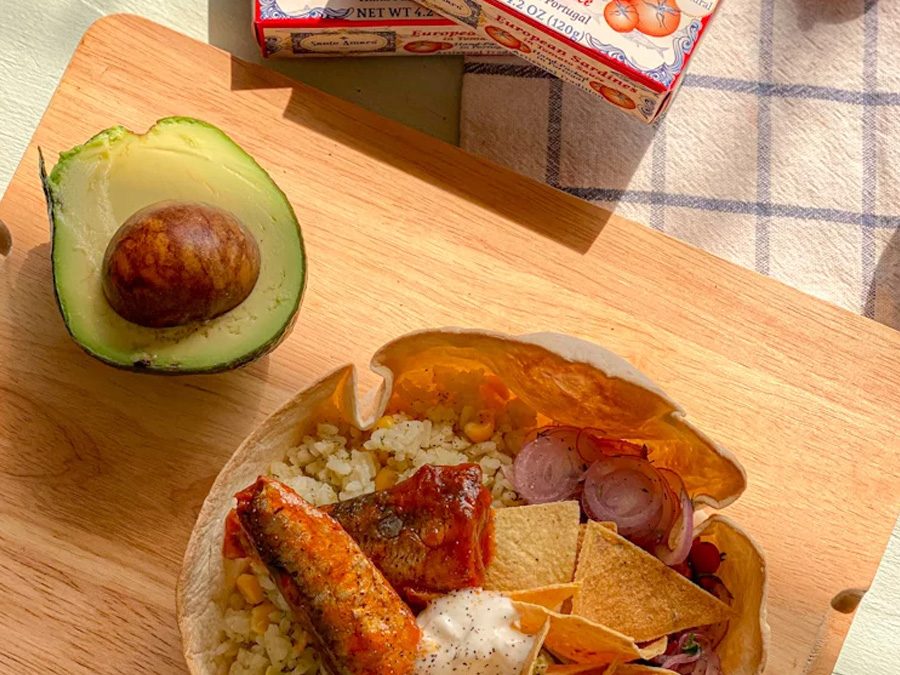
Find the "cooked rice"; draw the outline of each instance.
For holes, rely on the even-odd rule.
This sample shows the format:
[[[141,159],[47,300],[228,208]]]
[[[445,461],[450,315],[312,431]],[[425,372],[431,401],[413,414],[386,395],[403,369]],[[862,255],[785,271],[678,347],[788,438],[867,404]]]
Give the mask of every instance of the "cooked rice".
[[[515,505],[521,502],[500,467],[511,464],[526,432],[536,426],[536,414],[517,399],[506,400],[490,416],[495,426],[491,439],[473,444],[463,431],[467,422],[478,419],[478,411],[485,407],[484,385],[487,377],[483,371],[461,372],[447,370],[430,373],[426,383],[400,382],[389,409],[402,410],[382,417],[374,431],[365,432],[328,423],[318,423],[315,436],[306,436],[300,445],[288,449],[284,458],[271,464],[269,474],[290,486],[306,499],[318,506],[374,492],[376,476],[384,469],[396,472],[398,481],[407,478],[424,464],[447,465],[474,462],[482,467],[484,485],[491,491],[494,507]],[[231,589],[224,612],[223,639],[216,652],[219,675],[315,675],[322,672],[316,652],[309,644],[307,634],[291,622],[288,608],[263,567],[247,560],[226,561],[226,588]],[[253,572],[272,607],[264,633],[260,631],[265,621],[253,623],[253,610],[233,584],[239,574],[248,572]]]

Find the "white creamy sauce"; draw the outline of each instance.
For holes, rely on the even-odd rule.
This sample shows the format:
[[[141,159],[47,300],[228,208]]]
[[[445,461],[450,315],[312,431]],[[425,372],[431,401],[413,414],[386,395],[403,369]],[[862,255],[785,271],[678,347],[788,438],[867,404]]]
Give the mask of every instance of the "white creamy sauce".
[[[467,673],[477,673],[481,675],[519,675],[536,639],[519,631],[514,625],[519,619],[518,613],[508,598],[498,593],[474,589],[454,592],[432,601],[418,617],[417,622],[422,631],[421,653],[414,672],[418,675],[461,675]]]

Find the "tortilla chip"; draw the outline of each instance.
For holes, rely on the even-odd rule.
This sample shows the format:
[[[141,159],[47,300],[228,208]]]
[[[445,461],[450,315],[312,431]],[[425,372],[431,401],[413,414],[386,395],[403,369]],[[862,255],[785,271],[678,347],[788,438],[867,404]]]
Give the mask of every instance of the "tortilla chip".
[[[557,612],[564,602],[576,595],[580,587],[580,583],[576,582],[560,584],[554,584],[546,586],[516,591],[509,591],[504,594],[512,600],[540,605]]]
[[[632,636],[638,641],[645,642],[688,628],[717,623],[730,618],[731,612],[728,606],[642,549],[597,523],[588,523],[575,577],[583,586],[573,602],[573,613],[590,619]]]
[[[538,660],[545,640],[550,628],[550,621],[546,619],[544,623],[541,627],[534,635],[535,641],[522,669],[521,675],[534,675]]]
[[[580,505],[573,501],[496,509],[495,514],[495,555],[487,569],[484,588],[488,590],[512,591],[572,582],[575,566],[580,517]]]
[[[583,523],[580,525],[578,541],[576,561],[580,554],[584,539],[585,534],[587,530],[587,523]],[[602,526],[606,527],[612,531],[617,533],[617,524],[612,521],[593,521]]]
[[[521,602],[513,602],[520,615],[520,622],[523,632],[530,633],[549,619],[550,628],[543,647],[556,656],[578,663],[587,664],[606,664],[619,660],[633,660],[641,658],[641,653],[633,639],[607,627],[580,616],[560,614],[540,606]]]
[[[665,653],[669,641],[668,636],[663,636],[658,639],[648,643],[642,647],[639,647],[641,654],[641,659],[648,660]]]

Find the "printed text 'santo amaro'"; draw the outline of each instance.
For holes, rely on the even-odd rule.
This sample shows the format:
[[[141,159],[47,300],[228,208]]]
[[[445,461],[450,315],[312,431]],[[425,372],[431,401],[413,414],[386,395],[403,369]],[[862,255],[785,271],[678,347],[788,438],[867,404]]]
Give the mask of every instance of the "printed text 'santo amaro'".
[[[255,0],[254,30],[265,57],[292,57],[362,55],[494,54],[507,53],[496,41],[474,31],[469,27],[443,17],[410,0]]]

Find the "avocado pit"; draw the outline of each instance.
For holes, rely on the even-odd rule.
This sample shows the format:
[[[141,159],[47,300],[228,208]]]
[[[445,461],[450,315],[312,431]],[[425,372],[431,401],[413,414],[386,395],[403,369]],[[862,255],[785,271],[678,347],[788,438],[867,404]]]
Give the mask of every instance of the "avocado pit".
[[[101,280],[103,292],[110,305],[122,318],[141,326],[157,328],[178,326],[214,318],[238,306],[253,290],[260,272],[260,254],[258,244],[248,229],[229,211],[199,202],[161,202],[137,211],[126,220],[110,241],[104,256]]]

